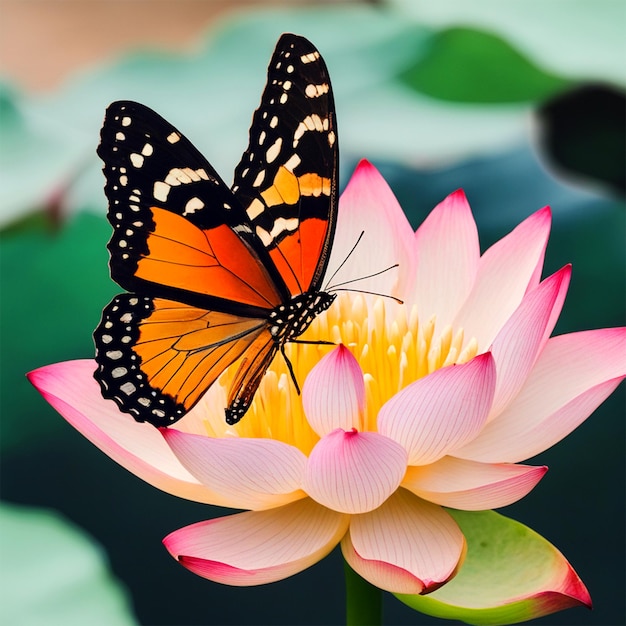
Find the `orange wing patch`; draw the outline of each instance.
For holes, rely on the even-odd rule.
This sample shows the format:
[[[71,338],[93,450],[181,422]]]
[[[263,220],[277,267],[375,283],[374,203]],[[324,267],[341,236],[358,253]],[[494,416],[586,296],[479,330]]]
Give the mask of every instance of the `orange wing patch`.
[[[161,208],[151,207],[155,228],[147,237],[148,255],[140,258],[137,265],[136,276],[151,282],[264,308],[273,308],[282,300],[267,272],[240,237],[226,224],[209,230],[202,230],[183,217]]]
[[[198,308],[167,299],[144,297],[131,294],[120,294],[104,309],[102,321],[95,334],[99,367],[95,375],[102,385],[105,397],[111,398],[132,415],[146,419],[149,414],[152,424],[166,425],[191,409],[225,369],[242,355],[267,328],[266,321]]]
[[[169,395],[185,406],[192,406],[228,365],[236,360],[249,346],[265,325],[262,321],[202,309],[163,299],[153,299],[153,312],[139,323],[139,337],[132,350],[141,358],[141,366],[151,386]]]

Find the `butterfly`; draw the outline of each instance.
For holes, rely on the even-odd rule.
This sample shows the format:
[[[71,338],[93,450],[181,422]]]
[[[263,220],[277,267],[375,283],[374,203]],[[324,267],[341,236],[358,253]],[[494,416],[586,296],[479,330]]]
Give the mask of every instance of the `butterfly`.
[[[319,51],[303,37],[287,33],[280,38],[269,65],[267,82],[249,132],[249,144],[235,170],[233,187],[229,188],[199,151],[176,128],[146,106],[130,101],[113,102],[107,109],[97,152],[104,163],[105,188],[113,234],[108,244],[111,276],[127,293],[119,294],[104,308],[101,321],[94,333],[97,369],[94,375],[104,396],[137,421],[167,427],[183,417],[231,364],[240,361],[227,394],[226,423],[235,424],[246,414],[262,378],[278,351],[284,352],[285,343],[296,339],[336,297],[321,288],[330,253],[337,219],[338,148],[335,109],[328,71]]]

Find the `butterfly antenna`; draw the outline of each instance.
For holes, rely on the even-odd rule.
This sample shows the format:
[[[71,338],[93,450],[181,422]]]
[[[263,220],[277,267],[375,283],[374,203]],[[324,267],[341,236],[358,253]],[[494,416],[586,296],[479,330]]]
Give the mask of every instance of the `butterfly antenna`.
[[[346,291],[354,293],[359,293],[376,296],[380,297],[389,298],[393,300],[399,304],[404,304],[404,301],[401,299],[389,294],[386,294],[364,290],[348,288],[335,288],[334,291]]]
[[[355,243],[347,255],[342,262],[336,269],[328,280],[327,282],[330,284],[337,274],[342,268],[356,249],[358,245],[362,239],[365,231],[363,230],[358,237]],[[326,291],[330,291],[327,288]]]
[[[385,273],[400,266],[397,263],[382,270],[360,277],[348,280],[326,288],[328,292],[337,291],[348,291],[356,293],[361,293],[376,296],[389,298],[400,304],[404,304],[404,301],[392,295],[369,291],[344,287],[347,285],[374,277]]]
[[[327,288],[326,291],[332,291],[337,290],[338,287],[343,287],[346,285],[364,280],[378,276],[398,267],[399,267],[398,262],[386,268],[376,272],[367,275],[341,282]]]

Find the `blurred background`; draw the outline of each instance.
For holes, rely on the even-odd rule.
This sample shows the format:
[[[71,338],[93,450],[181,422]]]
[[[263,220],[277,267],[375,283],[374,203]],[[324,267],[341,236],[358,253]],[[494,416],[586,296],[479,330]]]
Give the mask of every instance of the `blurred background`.
[[[333,79],[340,135],[342,188],[359,158],[371,159],[387,179],[415,227],[446,194],[463,186],[475,213],[484,249],[546,203],[554,210],[554,224],[546,261],[546,275],[572,261],[574,278],[556,333],[624,324],[625,245],[624,181],[626,5],[622,0],[476,0],[345,2],[266,2],[182,0],[1,0],[0,5],[0,155],[1,383],[0,622],[13,625],[344,624],[342,558],[336,553],[298,576],[266,587],[233,589],[197,578],[175,562],[159,543],[170,530],[224,513],[218,509],[183,501],[153,489],[109,460],[63,421],[26,382],[25,372],[51,362],[93,356],[92,333],[103,307],[119,289],[108,276],[106,243],[110,236],[100,163],[95,153],[105,107],[115,99],[134,99],[156,109],[195,143],[227,181],[247,143],[248,127],[265,81],[266,67],[277,39],[286,30],[307,36],[321,50]],[[538,624],[623,625],[624,615],[624,385],[577,432],[532,461],[552,469],[528,498],[501,511],[538,531],[565,554],[591,591],[595,609],[573,609],[534,621]],[[386,625],[446,623],[415,613],[388,595],[384,605]]]

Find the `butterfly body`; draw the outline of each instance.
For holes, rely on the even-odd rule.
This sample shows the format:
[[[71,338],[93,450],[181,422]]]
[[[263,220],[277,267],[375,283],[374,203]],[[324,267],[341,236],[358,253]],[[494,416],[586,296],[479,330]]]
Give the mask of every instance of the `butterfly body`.
[[[183,134],[146,106],[127,101],[115,102],[107,110],[98,153],[103,160],[113,235],[109,243],[111,276],[128,293],[119,295],[104,309],[102,319],[94,334],[98,367],[95,376],[105,397],[115,400],[121,410],[157,426],[168,426],[185,415],[229,365],[240,362],[227,394],[226,420],[236,423],[247,411],[264,374],[277,352],[304,332],[316,316],[331,305],[335,297],[321,289],[336,224],[338,156],[334,107],[328,74],[320,54],[306,39],[293,35],[282,36],[268,68],[268,78],[259,109],[255,112],[247,149],[235,171],[235,181],[231,189]]]

